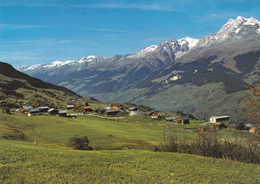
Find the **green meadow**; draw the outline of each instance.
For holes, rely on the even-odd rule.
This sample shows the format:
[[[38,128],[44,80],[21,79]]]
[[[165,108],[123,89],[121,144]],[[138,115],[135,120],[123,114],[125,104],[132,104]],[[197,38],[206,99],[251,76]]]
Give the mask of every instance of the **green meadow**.
[[[188,139],[193,139],[195,128],[199,127],[199,121],[193,121],[188,125],[173,125],[162,120],[153,120],[149,117],[143,116],[139,116],[119,118],[109,118],[90,115],[82,115],[74,119],[58,117],[42,116],[28,117],[22,114],[10,115],[4,115],[0,114],[0,183],[260,183],[259,175],[260,169],[259,165],[255,164],[249,164],[233,161],[221,159],[209,158],[193,155],[175,153],[155,152],[153,151],[155,147],[163,143],[164,136],[170,132]],[[76,136],[88,136],[90,142],[90,146],[94,148],[94,151],[86,151],[74,150],[66,145],[70,138]],[[228,137],[235,137],[224,130],[220,130],[221,136]],[[38,140],[38,145],[33,142]]]

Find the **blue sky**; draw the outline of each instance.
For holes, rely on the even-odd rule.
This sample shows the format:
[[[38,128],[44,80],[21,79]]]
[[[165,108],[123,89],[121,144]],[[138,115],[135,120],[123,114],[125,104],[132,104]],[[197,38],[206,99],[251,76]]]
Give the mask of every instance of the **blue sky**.
[[[238,16],[242,16],[247,18],[252,17],[260,20],[260,0],[254,0],[159,0],[89,0],[0,0],[0,61],[6,62],[15,66],[24,65],[30,65],[40,63],[48,63],[58,60],[62,61],[69,60],[73,60],[90,55],[96,55],[106,57],[111,57],[117,54],[122,54],[133,53],[153,44],[158,45],[161,41],[166,40],[177,39],[188,36],[196,38],[201,38],[211,33],[217,32],[223,24],[227,22],[230,17],[234,19]]]

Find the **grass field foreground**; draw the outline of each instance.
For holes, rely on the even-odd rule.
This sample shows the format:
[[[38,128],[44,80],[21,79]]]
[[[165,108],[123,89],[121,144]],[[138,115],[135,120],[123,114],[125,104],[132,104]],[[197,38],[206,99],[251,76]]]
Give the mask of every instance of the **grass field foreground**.
[[[259,175],[260,169],[260,165],[249,164],[219,159],[207,158],[198,156],[173,153],[165,153],[137,150],[105,151],[75,151],[61,146],[35,144],[21,141],[16,141],[0,140],[0,183],[237,183],[260,183]]]

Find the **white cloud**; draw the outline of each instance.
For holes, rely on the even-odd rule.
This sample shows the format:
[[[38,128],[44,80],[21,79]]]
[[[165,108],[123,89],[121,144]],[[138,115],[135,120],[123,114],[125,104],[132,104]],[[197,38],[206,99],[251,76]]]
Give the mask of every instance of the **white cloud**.
[[[1,30],[6,29],[16,29],[14,30],[19,29],[37,29],[46,28],[49,26],[45,25],[26,25],[10,24],[0,24],[0,28]]]
[[[30,53],[26,52],[9,52],[11,53],[6,54],[8,53],[2,54],[0,52],[0,61],[6,62],[13,61],[20,61],[24,60],[25,61],[34,61],[38,58],[36,56]]]
[[[62,4],[54,3],[45,3],[34,1],[36,2],[11,2],[7,1],[0,4],[0,6],[15,6],[34,7],[48,7],[67,8],[80,8],[99,9],[133,9],[149,11],[180,11],[176,9],[175,9],[171,6],[168,5],[170,4],[166,4],[160,3],[161,4],[152,3],[148,4],[134,3],[110,3],[84,4],[72,4],[66,3]]]
[[[90,5],[71,5],[70,7],[84,8],[88,8],[105,9],[136,9],[150,11],[173,11],[173,9],[171,7],[167,6],[165,6],[157,4],[94,4]]]

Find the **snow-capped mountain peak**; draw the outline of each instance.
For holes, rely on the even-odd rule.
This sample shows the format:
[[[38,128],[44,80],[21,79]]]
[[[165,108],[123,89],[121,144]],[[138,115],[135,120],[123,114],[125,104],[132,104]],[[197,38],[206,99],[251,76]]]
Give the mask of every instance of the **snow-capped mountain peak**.
[[[51,62],[53,63],[47,64],[37,64],[30,66],[20,66],[16,68],[16,69],[20,71],[24,71],[33,70],[39,68],[52,68],[64,66],[69,65],[75,65],[79,64],[86,63],[90,64],[99,62],[104,60],[104,58],[103,57],[95,56],[89,56],[85,58],[80,58],[80,59],[75,61],[73,60],[69,60],[62,62],[64,61],[56,61],[58,60]]]
[[[250,18],[246,18],[239,16],[235,19],[236,20],[231,19],[224,25],[216,35],[215,37],[217,40],[231,38],[237,36],[242,36],[249,33],[255,33],[259,34],[260,32],[260,22],[252,17]]]
[[[68,60],[64,62],[60,61],[55,61],[50,64],[44,65],[43,65],[40,67],[46,68],[50,68],[57,67],[65,65],[72,63],[73,63],[76,61]]]
[[[260,22],[252,17],[250,18],[246,18],[239,16],[234,20],[235,19],[229,19],[227,23],[221,27],[221,29],[215,34],[211,34],[203,38],[199,41],[199,47],[204,47],[217,42],[222,42],[227,41],[233,39],[239,39],[244,38],[250,40],[250,39],[254,40],[256,37],[260,37]]]
[[[132,58],[143,57],[147,56],[148,54],[157,52],[156,50],[160,48],[161,49],[165,50],[166,52],[170,52],[172,51],[178,57],[182,55],[186,52],[190,50],[192,48],[198,43],[199,39],[195,39],[190,37],[186,37],[177,40],[173,39],[169,41],[169,42],[165,40],[160,43],[160,45],[152,45],[132,55],[128,56],[128,58]]]
[[[183,46],[188,46],[189,49],[193,48],[197,43],[198,43],[199,39],[195,39],[190,37],[184,37],[186,38],[182,38],[177,40],[179,45],[182,47]]]
[[[21,69],[23,68],[17,69],[21,71],[33,70],[43,65],[41,64],[36,64],[31,66],[30,66],[26,68]]]

